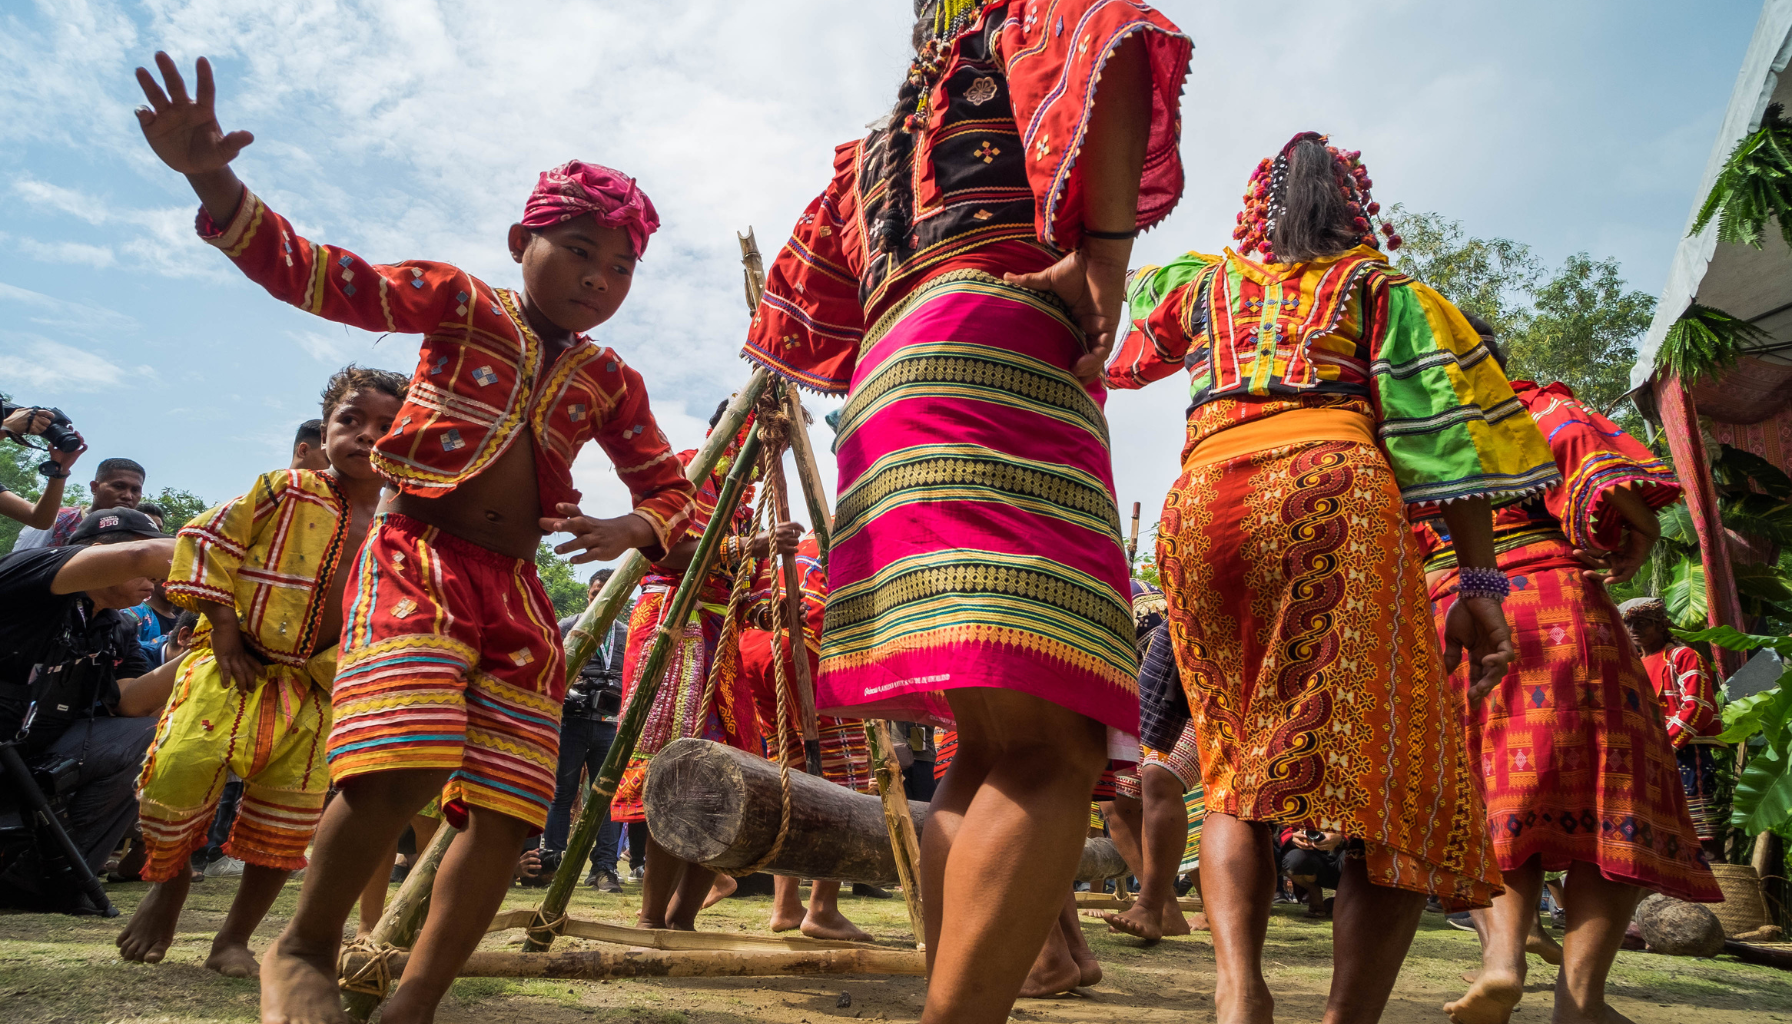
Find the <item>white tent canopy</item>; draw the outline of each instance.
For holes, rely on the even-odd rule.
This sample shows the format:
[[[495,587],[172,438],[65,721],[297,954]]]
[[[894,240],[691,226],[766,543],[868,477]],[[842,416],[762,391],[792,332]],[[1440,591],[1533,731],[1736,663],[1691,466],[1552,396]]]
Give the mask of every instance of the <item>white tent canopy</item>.
[[[1632,389],[1646,386],[1652,374],[1656,355],[1668,331],[1694,301],[1752,323],[1773,338],[1773,346],[1754,357],[1792,370],[1792,256],[1775,225],[1770,223],[1761,248],[1718,242],[1716,218],[1704,230],[1680,239],[1651,326],[1639,346],[1638,359],[1631,372]],[[1687,222],[1688,233],[1708,192],[1736,144],[1759,127],[1766,107],[1776,101],[1792,112],[1792,75],[1783,75],[1792,59],[1792,0],[1766,0],[1749,46]]]

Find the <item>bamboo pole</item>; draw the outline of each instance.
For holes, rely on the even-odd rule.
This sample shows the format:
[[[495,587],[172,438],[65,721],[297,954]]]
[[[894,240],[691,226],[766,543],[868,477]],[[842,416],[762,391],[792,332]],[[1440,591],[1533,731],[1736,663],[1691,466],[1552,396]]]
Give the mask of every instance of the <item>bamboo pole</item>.
[[[1126,543],[1126,553],[1130,572],[1136,557],[1140,527],[1141,503],[1134,502],[1132,512],[1129,538]]]
[[[553,940],[552,926],[563,917],[584,862],[593,847],[601,817],[609,808],[625,764],[632,755],[666,671],[675,636],[681,633],[694,607],[704,579],[731,524],[731,514],[758,460],[761,443],[759,431],[750,431],[723,485],[716,506],[717,512],[701,536],[696,551],[664,613],[660,627],[600,771],[592,781],[590,794],[555,876],[544,895],[539,915],[540,927],[532,930],[524,948],[532,953],[546,950]]]
[[[782,657],[782,643],[788,638],[797,693],[798,708],[808,774],[821,776],[819,739],[814,684],[809,671],[806,636],[806,619],[802,604],[801,578],[793,553],[784,553],[778,556],[784,591],[783,600],[788,634],[774,637],[774,656]],[[775,521],[779,523],[790,521],[790,507],[787,481],[782,469],[783,448],[767,448],[768,471],[763,485],[771,491]],[[775,403],[782,404],[786,386],[780,381],[773,384]]]
[[[754,952],[712,951],[623,951],[582,950],[551,953],[504,951],[476,951],[469,957],[459,976],[466,977],[546,978],[596,980],[649,977],[754,977],[843,974],[924,975],[925,961],[915,951],[881,948]],[[409,955],[396,954],[389,963],[394,973],[401,972]],[[369,958],[363,954],[349,957],[350,967],[359,967]]]
[[[387,947],[410,947],[421,930],[431,898],[434,880],[441,861],[459,831],[444,820],[415,864],[366,940],[376,949]],[[344,993],[344,1010],[357,1021],[366,1021],[384,997],[366,992],[353,991]],[[343,978],[352,975],[345,962]]]
[[[791,422],[790,443],[800,484],[824,564],[831,545],[833,522],[820,481],[820,473],[803,408],[796,387],[785,388],[785,404]]]
[[[918,838],[908,804],[899,764],[895,756],[887,722],[882,719],[867,719],[864,724],[896,867],[917,949],[925,949],[925,927],[919,879],[919,857]]]

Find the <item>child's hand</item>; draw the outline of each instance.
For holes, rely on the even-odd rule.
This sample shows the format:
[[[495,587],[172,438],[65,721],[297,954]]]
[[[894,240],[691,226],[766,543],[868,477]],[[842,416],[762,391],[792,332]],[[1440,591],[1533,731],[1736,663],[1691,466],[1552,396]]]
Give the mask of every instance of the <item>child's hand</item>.
[[[630,549],[654,545],[657,540],[652,529],[643,517],[631,514],[609,519],[596,519],[584,516],[577,505],[562,503],[557,506],[560,518],[544,517],[538,522],[545,533],[572,533],[575,539],[554,547],[554,551],[560,555],[577,551],[584,552],[569,559],[572,564],[613,560]]]
[[[211,66],[205,57],[197,58],[197,98],[189,98],[184,81],[171,57],[159,50],[154,58],[166,84],[166,94],[151,73],[140,66],[135,73],[150,106],[135,111],[146,138],[158,157],[173,170],[188,175],[202,175],[225,168],[254,138],[248,131],[222,132],[214,111],[215,88]]]
[[[214,621],[212,635],[212,649],[221,676],[226,683],[245,693],[252,692],[261,682],[262,663],[244,645],[239,631],[232,626],[226,627]]]

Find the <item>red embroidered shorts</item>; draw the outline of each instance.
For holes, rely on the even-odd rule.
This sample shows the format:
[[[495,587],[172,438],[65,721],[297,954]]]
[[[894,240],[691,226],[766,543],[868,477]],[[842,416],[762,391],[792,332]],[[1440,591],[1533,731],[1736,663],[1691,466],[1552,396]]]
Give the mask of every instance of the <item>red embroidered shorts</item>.
[[[463,827],[468,806],[492,809],[542,828],[554,794],[562,701],[565,688],[564,656],[552,606],[537,577],[535,563],[499,554],[395,512],[377,517],[358,557],[355,577],[346,597],[346,620],[333,694],[334,720],[327,747],[333,783],[375,772],[408,769],[452,769],[441,806],[449,822]]]

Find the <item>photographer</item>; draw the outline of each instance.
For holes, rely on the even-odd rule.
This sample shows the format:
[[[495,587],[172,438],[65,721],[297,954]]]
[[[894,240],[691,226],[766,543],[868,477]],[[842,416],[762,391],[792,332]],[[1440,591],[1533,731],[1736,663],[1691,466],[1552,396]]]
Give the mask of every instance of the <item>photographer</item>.
[[[582,767],[595,779],[613,742],[621,706],[622,680],[621,669],[627,645],[627,609],[618,617],[577,680],[570,684],[565,696],[555,794],[544,833],[544,848],[557,854],[565,850],[570,828],[571,808],[579,789]],[[622,892],[615,868],[621,828],[605,814],[591,857],[591,871],[585,882],[603,892]],[[588,601],[593,601],[614,570],[601,568],[590,578]],[[578,619],[575,614],[559,621],[563,641]],[[549,856],[543,864],[544,885],[558,863],[557,856]]]
[[[136,815],[133,784],[174,680],[180,659],[153,670],[119,609],[139,604],[169,569],[175,539],[162,537],[151,521],[135,509],[111,508],[85,516],[65,547],[23,551],[0,559],[0,742],[13,744],[39,779],[53,778],[55,791],[44,794],[64,809],[68,833],[90,868],[97,871]],[[0,878],[0,892],[24,901],[41,890],[41,880],[30,858],[14,858]],[[9,776],[0,782],[0,802],[16,802],[25,781]],[[53,901],[56,894],[42,892],[36,903]]]
[[[1283,831],[1280,861],[1282,873],[1303,890],[1310,918],[1327,918],[1331,916],[1331,901],[1324,897],[1323,890],[1328,888],[1335,891],[1340,883],[1343,862],[1346,855],[1346,838],[1342,833],[1293,828]]]
[[[39,470],[48,478],[43,491],[35,504],[0,483],[0,514],[40,531],[49,531],[56,521],[70,468],[87,448],[82,443],[70,452],[50,447],[45,465],[50,471]],[[12,411],[0,426],[0,434],[23,445],[23,437],[42,434],[53,422],[52,412],[42,409],[20,408]]]
[[[47,530],[23,529],[14,545],[14,552],[43,548],[59,547],[72,543],[72,534],[86,515],[115,508],[136,509],[141,500],[146,477],[145,469],[132,459],[114,457],[102,460],[98,465],[94,479],[89,483],[92,499],[90,508],[85,512],[79,508],[65,507],[58,511],[54,524]]]

